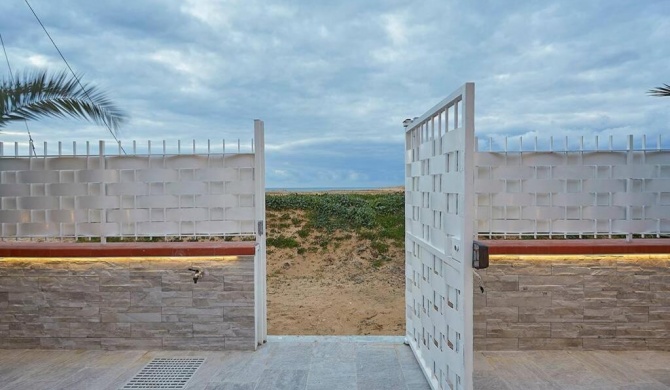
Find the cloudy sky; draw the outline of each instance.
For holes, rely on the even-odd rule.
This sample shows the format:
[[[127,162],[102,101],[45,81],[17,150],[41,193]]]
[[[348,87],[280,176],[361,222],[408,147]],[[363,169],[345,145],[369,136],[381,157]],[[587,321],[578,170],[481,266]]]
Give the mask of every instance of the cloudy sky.
[[[656,138],[670,129],[670,98],[647,97],[646,90],[670,82],[670,0],[513,1],[397,0],[336,1],[220,0],[136,0],[132,1],[28,0],[69,62],[85,81],[101,87],[131,118],[118,135],[126,146],[131,140],[176,141],[238,139],[248,144],[253,135],[253,118],[266,121],[267,187],[376,187],[403,184],[403,118],[419,116],[467,80],[476,83],[476,130],[479,137],[500,141],[505,136],[614,136],[622,141],[627,134]],[[23,0],[3,0],[0,6],[0,29],[13,71],[44,68],[58,72],[66,67]],[[104,128],[71,120],[43,120],[28,123],[35,142],[112,139]],[[27,141],[23,123],[2,128],[0,142]],[[3,55],[0,67],[2,77],[9,76]]]

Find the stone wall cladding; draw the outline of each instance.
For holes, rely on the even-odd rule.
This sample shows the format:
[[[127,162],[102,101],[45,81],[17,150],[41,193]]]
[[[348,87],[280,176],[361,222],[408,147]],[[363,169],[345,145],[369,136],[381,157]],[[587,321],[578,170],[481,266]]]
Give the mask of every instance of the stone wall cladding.
[[[481,293],[476,277],[474,297],[475,350],[536,350],[549,349],[572,350],[670,350],[670,255],[602,256],[514,256],[506,255],[492,257],[489,268],[478,272],[482,278],[485,292]]]
[[[211,257],[168,258],[88,259],[22,259],[0,258],[0,348],[123,349],[219,350],[239,349],[254,350],[254,256],[217,258]],[[205,269],[205,276],[194,284],[189,267]]]

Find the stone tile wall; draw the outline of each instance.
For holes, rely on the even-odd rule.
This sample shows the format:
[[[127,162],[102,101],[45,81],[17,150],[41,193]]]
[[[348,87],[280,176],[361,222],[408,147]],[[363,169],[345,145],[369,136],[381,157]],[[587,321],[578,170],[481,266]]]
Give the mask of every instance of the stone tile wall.
[[[481,293],[476,276],[474,298],[475,350],[536,350],[540,349],[629,350],[670,350],[670,255],[608,256],[529,256],[492,256],[489,269],[478,271],[482,278],[485,292]]]
[[[123,349],[186,349],[203,350],[254,349],[254,309],[253,256],[209,257],[168,258],[26,259],[0,258],[0,348]],[[205,269],[205,275],[195,285],[189,267]]]

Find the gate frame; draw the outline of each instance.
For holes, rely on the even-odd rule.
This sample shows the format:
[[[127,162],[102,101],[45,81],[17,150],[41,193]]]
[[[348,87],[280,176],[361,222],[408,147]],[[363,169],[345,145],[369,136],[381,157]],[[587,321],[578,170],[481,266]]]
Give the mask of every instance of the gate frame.
[[[462,119],[461,127],[454,126],[454,130],[463,128],[463,191],[461,223],[461,238],[452,249],[457,253],[461,248],[463,255],[462,267],[463,287],[461,295],[464,323],[462,341],[463,364],[462,369],[463,377],[461,385],[448,386],[454,389],[473,390],[473,367],[474,363],[473,334],[473,297],[472,242],[475,238],[474,223],[475,213],[474,202],[475,198],[474,185],[475,172],[474,161],[475,150],[474,123],[474,111],[475,83],[469,82],[460,87],[421,116],[407,123],[405,130],[406,137],[405,150],[405,162],[407,166],[410,151],[408,147],[410,141],[408,133],[425,124],[432,123],[430,140],[435,139],[435,126],[434,119],[449,107],[453,105],[455,109],[455,116]],[[415,343],[408,333],[411,318],[410,314],[415,315],[410,310],[413,304],[409,302],[411,285],[409,281],[409,252],[406,247],[406,308],[406,343],[409,344],[426,378],[434,390],[443,389],[438,379],[423,357],[420,351],[420,346]],[[447,254],[453,251],[446,245],[453,245],[452,241],[446,240],[444,248],[434,248]],[[407,181],[405,185],[406,199],[406,208],[408,204],[409,187]],[[462,101],[463,114],[459,117],[458,108],[458,100]],[[445,113],[445,134],[448,127],[447,123],[448,119]],[[417,144],[423,145],[426,140],[420,139]],[[406,225],[406,238],[410,234]],[[443,166],[442,171],[447,168]]]

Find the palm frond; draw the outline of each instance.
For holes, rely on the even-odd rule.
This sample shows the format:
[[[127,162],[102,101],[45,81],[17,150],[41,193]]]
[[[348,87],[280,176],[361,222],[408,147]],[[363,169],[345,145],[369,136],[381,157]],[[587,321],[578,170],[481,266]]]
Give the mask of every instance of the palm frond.
[[[50,75],[45,71],[20,74],[14,79],[3,79],[0,85],[0,128],[6,126],[10,121],[27,120],[34,120],[43,117],[70,117],[91,121],[98,124],[107,126],[114,131],[118,130],[119,126],[127,120],[126,114],[110,101],[105,94],[94,87],[84,84],[80,85],[76,78],[65,72]]]
[[[663,85],[665,86],[655,88],[648,91],[648,94],[652,96],[663,97],[670,97],[670,85],[666,84]]]

